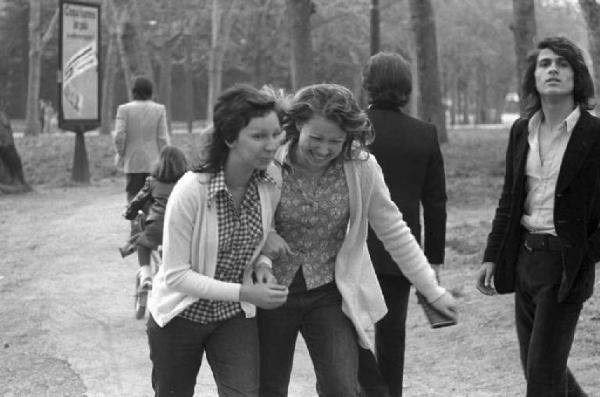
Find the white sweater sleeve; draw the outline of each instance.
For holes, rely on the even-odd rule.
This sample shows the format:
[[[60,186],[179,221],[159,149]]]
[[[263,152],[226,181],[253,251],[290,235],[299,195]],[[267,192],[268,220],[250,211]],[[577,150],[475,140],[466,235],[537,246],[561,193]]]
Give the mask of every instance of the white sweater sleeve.
[[[192,172],[187,172],[175,186],[169,198],[166,208],[163,241],[163,269],[166,285],[171,289],[196,298],[226,301],[239,301],[241,284],[218,281],[214,279],[212,274],[206,275],[201,273],[196,269],[192,269],[192,243],[197,213],[202,210],[204,195],[199,192],[202,188]],[[216,231],[203,231],[207,233],[216,233]]]
[[[369,191],[363,193],[364,197],[368,197],[368,217],[371,227],[375,232],[402,272],[416,288],[420,292],[431,302],[435,300],[445,293],[445,289],[441,287],[437,281],[435,272],[428,262],[421,248],[412,234],[409,228],[402,218],[402,215],[395,204],[391,199],[389,191],[385,183],[381,169],[372,154],[363,166],[367,177],[370,183],[363,184]]]

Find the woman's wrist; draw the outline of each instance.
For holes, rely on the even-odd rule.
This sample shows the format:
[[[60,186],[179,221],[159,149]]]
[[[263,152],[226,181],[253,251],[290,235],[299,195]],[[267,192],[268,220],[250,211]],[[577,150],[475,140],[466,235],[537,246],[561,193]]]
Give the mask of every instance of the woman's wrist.
[[[254,264],[254,269],[256,270],[262,267],[269,269],[272,269],[272,260],[267,256],[263,254],[261,254]]]

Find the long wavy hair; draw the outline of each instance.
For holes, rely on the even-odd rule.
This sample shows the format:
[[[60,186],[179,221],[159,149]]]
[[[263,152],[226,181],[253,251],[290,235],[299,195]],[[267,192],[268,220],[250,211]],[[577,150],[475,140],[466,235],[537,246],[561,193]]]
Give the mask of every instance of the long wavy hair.
[[[594,87],[593,80],[584,59],[582,50],[569,40],[564,37],[547,37],[539,42],[536,49],[529,53],[527,57],[527,67],[523,78],[522,85],[523,100],[525,101],[525,110],[528,118],[532,116],[541,108],[541,99],[536,87],[535,74],[536,67],[539,54],[543,49],[548,49],[567,60],[574,72],[574,84],[573,95],[575,103],[585,110],[591,110],[594,106],[591,102],[594,96]]]
[[[345,160],[360,159],[364,153],[368,153],[367,145],[374,139],[374,132],[366,115],[360,108],[351,91],[341,85],[333,84],[315,84],[300,89],[293,97],[284,113],[284,127],[286,134],[286,141],[290,143],[292,148],[298,144],[301,125],[316,116],[320,116],[338,125],[346,134],[346,139],[343,146],[342,153]]]
[[[234,142],[238,137],[241,130],[248,125],[253,118],[262,117],[274,110],[280,117],[280,106],[271,93],[265,90],[259,90],[247,84],[238,84],[224,91],[217,99],[213,114],[213,130],[208,149],[206,160],[193,170],[197,172],[218,172],[224,164],[229,154],[229,148],[228,143]]]

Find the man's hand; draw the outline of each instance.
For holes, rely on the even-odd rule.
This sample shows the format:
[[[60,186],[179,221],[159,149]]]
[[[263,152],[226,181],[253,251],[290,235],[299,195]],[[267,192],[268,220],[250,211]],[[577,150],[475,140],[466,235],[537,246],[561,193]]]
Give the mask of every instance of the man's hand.
[[[249,285],[243,284],[240,290],[240,301],[248,302],[257,306],[263,309],[274,309],[284,304],[287,300],[288,290],[286,286],[275,284],[253,284]]]
[[[476,288],[483,294],[491,296],[497,293],[493,285],[493,275],[495,267],[495,263],[491,262],[484,262],[481,266],[477,273]]]

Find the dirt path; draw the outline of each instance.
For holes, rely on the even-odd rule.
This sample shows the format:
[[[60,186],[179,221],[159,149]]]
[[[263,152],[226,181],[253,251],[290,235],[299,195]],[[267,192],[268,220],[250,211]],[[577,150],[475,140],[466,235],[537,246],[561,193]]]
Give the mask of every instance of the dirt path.
[[[0,197],[0,316],[0,397],[19,396],[151,396],[150,369],[144,322],[133,319],[132,297],[135,257],[121,260],[116,249],[126,236],[128,224],[119,216],[123,207],[122,179],[101,181],[90,187],[61,189],[37,188],[35,192],[24,196]],[[413,300],[409,309],[407,365],[405,380],[407,397],[444,396],[517,396],[522,394],[523,382],[518,364],[514,331],[512,327],[511,297],[485,298],[474,292],[471,283],[473,267],[468,265],[478,255],[449,251],[448,267],[442,275],[446,284],[463,290],[460,326],[434,331],[428,329],[422,313]],[[600,395],[600,294],[596,294],[584,310],[574,346],[570,366],[592,396]],[[289,396],[314,396],[314,375],[304,346],[299,344]],[[490,217],[489,211],[450,212],[450,235],[471,231]],[[214,383],[208,365],[204,365],[199,377],[196,396],[216,396]]]

